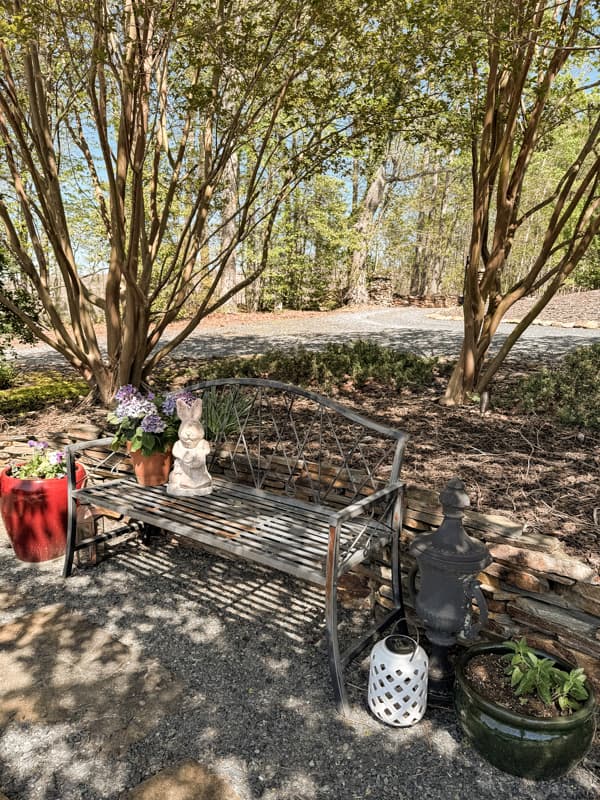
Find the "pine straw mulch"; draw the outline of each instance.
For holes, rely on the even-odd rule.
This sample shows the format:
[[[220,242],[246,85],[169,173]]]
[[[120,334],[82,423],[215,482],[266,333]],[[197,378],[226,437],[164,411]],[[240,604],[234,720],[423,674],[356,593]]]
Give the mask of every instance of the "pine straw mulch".
[[[474,509],[487,513],[497,513],[522,522],[527,530],[560,537],[567,553],[586,561],[600,571],[600,432],[560,426],[544,418],[517,413],[505,413],[495,410],[482,415],[477,405],[449,408],[438,404],[439,388],[417,395],[407,391],[399,393],[377,384],[369,384],[359,389],[349,385],[336,393],[337,399],[363,414],[407,431],[411,437],[406,450],[403,476],[407,481],[440,491],[451,477],[458,476],[464,481]],[[5,419],[3,438],[18,434],[29,437],[46,438],[53,432],[66,431],[78,424],[92,422],[103,428],[106,423],[105,411],[83,403],[51,407],[13,419]]]
[[[410,434],[402,475],[406,480],[440,491],[451,477],[457,476],[464,481],[473,508],[485,513],[496,513],[522,522],[526,530],[559,537],[567,553],[583,559],[600,571],[600,432],[560,426],[544,418],[518,413],[504,413],[494,410],[482,415],[476,405],[452,408],[441,406],[433,392],[418,396],[407,394],[395,395],[389,391],[372,386],[347,393],[345,398],[367,415],[380,418],[388,424],[402,428]]]

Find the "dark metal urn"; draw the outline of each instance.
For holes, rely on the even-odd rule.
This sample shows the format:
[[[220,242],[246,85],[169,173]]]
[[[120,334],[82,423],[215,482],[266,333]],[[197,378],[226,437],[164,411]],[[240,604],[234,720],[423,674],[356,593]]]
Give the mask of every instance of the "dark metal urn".
[[[434,700],[449,702],[452,694],[454,671],[449,660],[449,649],[456,641],[458,634],[462,632],[466,638],[474,638],[487,621],[487,605],[476,577],[492,560],[485,545],[467,535],[462,524],[465,509],[471,505],[463,483],[457,478],[452,478],[440,495],[444,518],[441,526],[434,532],[418,536],[409,548],[417,563],[410,575],[410,587],[416,613],[424,623],[426,635],[432,646],[429,673],[429,697]],[[472,625],[470,611],[473,601],[479,608],[479,622]],[[418,593],[416,589],[417,573],[420,577]]]

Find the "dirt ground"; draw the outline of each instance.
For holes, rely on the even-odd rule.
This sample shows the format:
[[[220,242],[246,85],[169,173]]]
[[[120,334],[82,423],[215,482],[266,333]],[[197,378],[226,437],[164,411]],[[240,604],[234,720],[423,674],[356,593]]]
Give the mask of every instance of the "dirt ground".
[[[408,481],[440,491],[451,477],[457,475],[465,482],[473,507],[484,512],[502,514],[523,522],[529,530],[561,537],[568,552],[586,560],[600,571],[600,433],[560,426],[542,417],[517,413],[504,413],[494,409],[482,416],[477,405],[447,409],[437,402],[444,388],[441,384],[418,396],[409,392],[398,393],[376,384],[357,389],[350,384],[338,393],[338,399],[365,414],[406,430],[411,435],[403,474]],[[16,434],[44,438],[56,431],[65,431],[77,424],[93,422],[103,428],[106,424],[105,411],[82,403],[51,407],[4,421],[4,439]],[[548,310],[555,320],[565,322],[575,319],[600,320],[600,291],[557,297]],[[207,322],[207,328],[231,325],[231,315],[215,314]],[[242,315],[249,323],[281,317],[281,312],[273,315]],[[318,315],[320,312],[283,312],[287,318]],[[524,371],[536,365],[522,365]]]
[[[583,292],[573,292],[559,295],[553,298],[537,317],[533,324],[540,325],[555,325],[567,327],[597,327],[600,322],[600,290],[592,290]],[[507,313],[504,322],[518,322],[535,304],[536,300],[532,298],[526,298],[517,302]],[[461,309],[446,309],[436,316],[454,319],[462,319]]]
[[[584,321],[600,321],[600,290],[594,290],[583,292],[575,292],[554,297],[540,315],[541,319],[568,324]],[[527,298],[518,302],[508,314],[511,319],[520,319],[534,304],[534,299]]]

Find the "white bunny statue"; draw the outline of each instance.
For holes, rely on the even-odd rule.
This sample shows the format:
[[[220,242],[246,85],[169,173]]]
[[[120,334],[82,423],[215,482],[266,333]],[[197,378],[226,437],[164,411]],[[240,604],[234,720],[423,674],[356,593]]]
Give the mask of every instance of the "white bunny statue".
[[[204,437],[205,433],[204,428],[200,421],[202,410],[202,400],[198,397],[189,406],[182,398],[176,401],[177,412],[181,422],[178,432],[179,438],[175,443],[173,449],[174,465],[170,475],[166,490],[168,494],[175,496],[187,496],[191,497],[210,494],[212,490],[212,479],[207,470],[206,463],[206,457],[210,451],[210,446]]]

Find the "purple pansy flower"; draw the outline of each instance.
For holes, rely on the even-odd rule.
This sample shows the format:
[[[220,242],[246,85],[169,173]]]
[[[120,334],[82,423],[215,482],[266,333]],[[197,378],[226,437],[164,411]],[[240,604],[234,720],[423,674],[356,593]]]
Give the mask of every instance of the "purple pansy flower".
[[[27,443],[29,447],[31,447],[37,450],[44,450],[49,447],[49,443],[44,441],[38,441],[33,439],[29,439]]]

